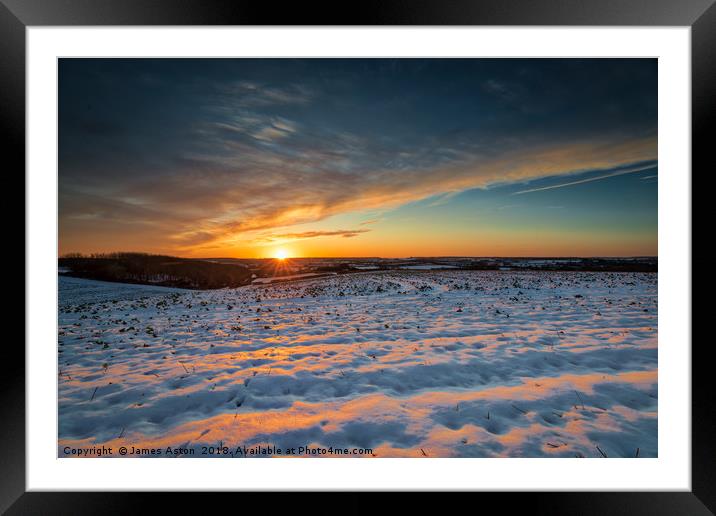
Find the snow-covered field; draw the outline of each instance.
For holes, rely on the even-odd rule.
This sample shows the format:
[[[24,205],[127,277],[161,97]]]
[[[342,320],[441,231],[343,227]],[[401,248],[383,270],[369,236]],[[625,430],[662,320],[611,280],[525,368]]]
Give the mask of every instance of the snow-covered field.
[[[160,457],[180,448],[201,456],[237,457],[237,447],[315,448],[371,449],[364,457],[655,457],[657,453],[657,275],[631,273],[427,271],[370,272],[214,291],[192,292],[60,278],[59,351],[59,457],[71,456],[65,450],[104,446],[117,455],[120,446],[160,450]]]
[[[154,295],[161,295],[176,292],[182,293],[191,292],[190,290],[163,287],[157,286],[106,282],[65,276],[59,276],[58,291],[59,305],[61,309],[67,305],[75,307],[80,304],[131,300]]]

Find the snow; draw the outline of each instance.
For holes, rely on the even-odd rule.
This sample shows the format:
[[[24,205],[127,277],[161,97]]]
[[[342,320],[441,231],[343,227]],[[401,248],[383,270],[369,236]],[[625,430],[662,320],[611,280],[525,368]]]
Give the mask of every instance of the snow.
[[[184,293],[192,291],[184,289],[147,285],[140,285],[100,281],[64,276],[58,276],[58,294],[60,306],[111,301],[131,300],[146,297],[171,293]]]
[[[166,447],[192,450],[201,457],[202,447],[322,447],[371,448],[368,457],[632,457],[657,457],[657,274],[501,271],[386,271],[341,275],[212,291],[169,291],[155,287],[102,283],[60,277],[58,457],[65,457],[64,449],[106,445],[116,452],[120,446],[160,449],[166,456]]]
[[[321,272],[319,273],[305,273],[299,274],[278,276],[257,278],[253,279],[252,284],[263,284],[300,279],[324,276],[337,274],[333,272]]]
[[[408,270],[430,270],[447,269],[452,269],[458,267],[453,265],[429,264],[423,264],[421,265],[416,265],[400,266],[399,269]]]

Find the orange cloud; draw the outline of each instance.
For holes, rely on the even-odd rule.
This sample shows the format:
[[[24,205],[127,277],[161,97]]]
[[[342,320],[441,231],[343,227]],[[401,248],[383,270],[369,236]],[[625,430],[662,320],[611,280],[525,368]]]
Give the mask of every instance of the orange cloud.
[[[475,159],[462,164],[430,169],[397,170],[383,170],[362,174],[342,174],[338,172],[296,172],[294,180],[290,180],[292,170],[267,172],[265,184],[240,185],[218,192],[214,201],[220,214],[194,223],[189,230],[177,232],[174,237],[179,249],[189,250],[198,245],[234,246],[242,234],[260,230],[282,228],[318,221],[342,213],[377,209],[386,210],[442,193],[456,192],[472,188],[484,188],[494,184],[524,182],[544,177],[566,175],[587,170],[607,169],[655,159],[657,154],[657,143],[654,137],[621,142],[582,142],[568,145],[552,146],[515,151],[492,158]],[[311,238],[320,235],[308,233],[283,233],[283,238]],[[272,179],[277,175],[286,180],[286,184],[280,185]],[[338,230],[337,235],[358,234],[354,231],[342,232]]]

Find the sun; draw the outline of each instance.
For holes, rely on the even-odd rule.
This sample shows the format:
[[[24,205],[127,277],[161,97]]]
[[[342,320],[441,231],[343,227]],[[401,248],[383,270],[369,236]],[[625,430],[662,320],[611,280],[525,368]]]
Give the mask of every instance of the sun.
[[[279,260],[285,260],[288,256],[288,254],[286,250],[284,249],[278,249],[275,253],[275,258]]]

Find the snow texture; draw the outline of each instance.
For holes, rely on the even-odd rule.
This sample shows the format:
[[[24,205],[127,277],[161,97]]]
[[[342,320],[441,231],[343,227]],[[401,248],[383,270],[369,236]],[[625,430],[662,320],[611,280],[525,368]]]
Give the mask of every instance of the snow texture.
[[[98,282],[60,276],[58,371],[59,421],[58,457],[66,447],[109,446],[116,451],[120,446],[152,448],[181,447],[199,452],[202,446],[348,447],[370,448],[372,457],[657,457],[657,274],[624,273],[458,271],[367,272],[211,291],[194,291]]]

